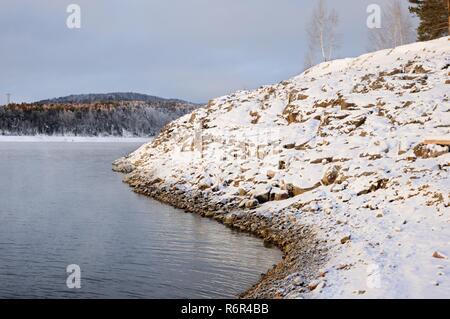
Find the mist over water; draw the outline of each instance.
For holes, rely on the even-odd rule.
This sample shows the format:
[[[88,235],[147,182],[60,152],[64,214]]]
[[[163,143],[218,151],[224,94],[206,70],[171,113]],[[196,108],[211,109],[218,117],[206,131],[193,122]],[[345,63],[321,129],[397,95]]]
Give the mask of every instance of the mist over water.
[[[140,146],[135,143],[0,143],[0,297],[27,298],[41,297],[74,298],[203,298],[234,297],[256,282],[260,275],[281,259],[281,253],[276,249],[265,248],[262,242],[246,234],[235,232],[213,221],[183,212],[132,192],[130,188],[121,182],[122,176],[111,171],[111,162]],[[70,264],[78,264],[81,268],[81,289],[68,289],[66,285],[66,267]]]

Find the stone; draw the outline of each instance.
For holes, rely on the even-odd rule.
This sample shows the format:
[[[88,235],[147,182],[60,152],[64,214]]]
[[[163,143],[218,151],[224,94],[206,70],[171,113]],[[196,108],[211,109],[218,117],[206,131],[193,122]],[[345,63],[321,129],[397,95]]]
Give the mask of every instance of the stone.
[[[223,223],[226,225],[231,225],[234,221],[236,219],[236,215],[232,214],[227,214],[229,215],[225,215],[223,219]]]
[[[414,147],[414,154],[418,157],[426,159],[429,158],[435,158],[450,152],[450,150],[449,146],[440,145],[434,144],[427,144],[421,143]]]
[[[248,192],[249,191],[244,188],[239,188],[239,196],[245,196]]]
[[[322,184],[319,182],[317,183],[311,187],[302,187],[295,185],[291,183],[287,183],[286,185],[286,189],[288,192],[290,197],[294,197],[313,190],[320,186]]]
[[[275,177],[276,173],[275,171],[269,170],[266,172],[266,176],[270,179],[273,179]]]
[[[275,192],[272,188],[271,196],[271,200],[273,201],[277,201],[284,200],[289,198],[289,194],[288,191],[284,190],[277,189]]]
[[[442,253],[438,251],[435,251],[432,255],[432,257],[439,259],[448,259],[448,257]]]
[[[295,277],[293,281],[293,283],[297,286],[303,286],[304,284],[304,282],[300,276],[296,277]]]
[[[283,148],[288,149],[294,149],[295,147],[295,143],[291,143],[283,145]]]
[[[325,277],[328,272],[329,271],[321,269],[320,271],[319,269],[319,277]]]
[[[258,200],[254,199],[249,199],[251,200],[247,200],[245,204],[245,207],[249,209],[255,208],[257,207],[259,203]]]
[[[307,287],[309,287],[307,288],[311,291],[315,290],[319,285],[321,283],[317,280],[310,282]]]
[[[205,190],[211,187],[212,186],[205,183],[202,183],[198,185],[198,188],[201,190]]]
[[[261,204],[270,201],[270,194],[272,187],[266,184],[260,184],[252,191],[253,197]]]
[[[347,235],[340,239],[341,244],[344,244],[350,241],[351,237],[351,235]]]
[[[324,175],[322,179],[322,184],[326,186],[331,185],[336,181],[339,175],[341,167],[336,165],[331,167],[326,170]]]

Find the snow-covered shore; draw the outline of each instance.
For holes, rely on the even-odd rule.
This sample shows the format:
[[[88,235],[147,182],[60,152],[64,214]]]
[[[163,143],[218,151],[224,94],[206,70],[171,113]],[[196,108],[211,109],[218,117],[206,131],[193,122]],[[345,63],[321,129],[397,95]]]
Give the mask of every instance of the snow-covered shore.
[[[146,143],[152,140],[152,137],[98,137],[76,136],[49,136],[45,135],[27,136],[6,136],[0,135],[0,142],[63,142],[86,143]]]
[[[136,191],[253,233],[279,245],[286,254],[283,261],[243,296],[249,297],[298,298],[411,298],[448,298],[450,294],[450,211],[450,155],[447,143],[450,139],[450,39],[445,37],[433,41],[413,44],[368,54],[352,59],[338,60],[321,64],[292,79],[253,91],[242,91],[210,101],[207,107],[195,111],[169,124],[155,140],[114,163],[114,169],[126,173],[125,181]]]

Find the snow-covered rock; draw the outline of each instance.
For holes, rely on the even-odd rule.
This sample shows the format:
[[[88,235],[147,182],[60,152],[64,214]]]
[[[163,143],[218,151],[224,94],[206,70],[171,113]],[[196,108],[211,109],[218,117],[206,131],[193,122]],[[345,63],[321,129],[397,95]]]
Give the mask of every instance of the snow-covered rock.
[[[450,85],[450,39],[446,37],[433,41],[417,43],[347,59],[322,63],[289,80],[252,91],[242,91],[212,100],[208,105],[169,124],[155,140],[117,162],[116,166],[125,162],[136,169],[131,173],[134,178],[165,181],[158,187],[167,191],[183,189],[185,193],[214,202],[226,198],[228,204],[223,209],[224,213],[235,210],[239,213],[283,220],[284,226],[298,223],[309,227],[328,252],[321,268],[326,284],[311,297],[448,297],[450,293],[450,260],[433,258],[433,252],[438,251],[440,256],[450,255],[450,153],[447,145],[421,146],[423,141],[438,136],[450,140]],[[292,284],[286,278],[285,296],[294,295],[300,286]]]

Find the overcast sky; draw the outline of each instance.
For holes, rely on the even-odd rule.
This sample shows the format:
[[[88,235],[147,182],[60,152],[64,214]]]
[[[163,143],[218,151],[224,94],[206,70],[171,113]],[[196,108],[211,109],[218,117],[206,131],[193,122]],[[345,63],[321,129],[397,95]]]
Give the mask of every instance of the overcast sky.
[[[255,88],[261,85],[278,82],[300,73],[304,65],[303,60],[307,45],[306,41],[305,26],[316,0],[79,0],[0,0],[0,105],[5,102],[5,93],[10,92],[14,102],[29,101],[80,93],[100,93],[120,91],[130,91],[200,102],[241,89]],[[355,56],[365,52],[367,47],[366,7],[372,3],[380,3],[384,0],[341,0],[328,2],[330,6],[334,6],[340,16],[339,32],[341,43],[338,57]],[[81,29],[69,29],[66,25],[66,8],[71,2],[81,6]]]

